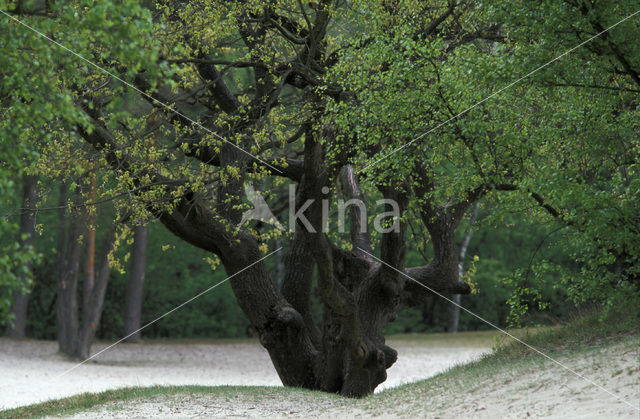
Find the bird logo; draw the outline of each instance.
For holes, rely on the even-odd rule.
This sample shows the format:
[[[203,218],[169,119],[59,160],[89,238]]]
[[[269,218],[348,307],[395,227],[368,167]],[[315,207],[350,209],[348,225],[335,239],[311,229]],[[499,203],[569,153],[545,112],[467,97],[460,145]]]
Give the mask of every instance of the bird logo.
[[[247,199],[252,203],[254,208],[248,210],[243,213],[241,221],[237,226],[238,230],[249,220],[256,220],[273,225],[278,229],[284,231],[285,229],[272,213],[269,207],[261,194],[254,189],[253,185],[247,183],[244,188]]]

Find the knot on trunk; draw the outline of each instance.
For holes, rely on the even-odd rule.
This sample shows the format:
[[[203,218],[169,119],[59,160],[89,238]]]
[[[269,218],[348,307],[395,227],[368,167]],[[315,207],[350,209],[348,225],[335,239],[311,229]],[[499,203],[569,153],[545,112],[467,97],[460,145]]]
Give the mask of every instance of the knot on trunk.
[[[278,343],[287,342],[292,343],[299,339],[300,334],[304,329],[304,319],[298,311],[291,307],[286,306],[279,309],[268,322],[260,329],[259,334],[260,342],[264,347],[269,348]]]
[[[386,345],[382,345],[382,351],[384,352],[386,365],[385,366],[386,369],[390,368],[397,360],[398,355],[397,351],[390,347]]]

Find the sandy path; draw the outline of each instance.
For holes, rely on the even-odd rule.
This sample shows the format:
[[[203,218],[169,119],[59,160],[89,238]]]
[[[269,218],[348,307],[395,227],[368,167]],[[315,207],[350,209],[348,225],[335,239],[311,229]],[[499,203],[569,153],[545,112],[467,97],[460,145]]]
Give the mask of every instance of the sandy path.
[[[280,382],[266,352],[254,340],[244,340],[224,342],[120,344],[91,361],[63,376],[58,376],[76,364],[57,353],[56,342],[25,340],[20,342],[0,337],[0,410],[86,392],[96,392],[122,387],[160,385],[254,385],[279,386]],[[399,352],[399,360],[388,372],[388,379],[379,389],[386,388],[432,376],[456,364],[473,360],[490,349],[486,342],[475,342],[469,345],[454,339],[449,346],[440,344],[430,345],[418,339],[391,339],[387,342]],[[95,344],[94,353],[104,348],[107,344]]]

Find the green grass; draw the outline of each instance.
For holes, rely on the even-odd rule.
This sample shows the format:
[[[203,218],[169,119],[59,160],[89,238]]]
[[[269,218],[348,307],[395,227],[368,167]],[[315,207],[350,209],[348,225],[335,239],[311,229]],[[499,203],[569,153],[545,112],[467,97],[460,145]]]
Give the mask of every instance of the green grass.
[[[413,334],[401,334],[391,335],[387,337],[387,341],[393,346],[393,342],[401,342],[406,345],[415,343],[416,345],[434,347],[449,347],[453,346],[466,347],[479,347],[484,348],[493,346],[496,338],[501,332],[495,330],[486,331],[464,332],[455,334],[445,333]]]
[[[149,399],[157,396],[181,394],[190,395],[200,395],[204,394],[216,396],[233,397],[239,394],[247,396],[263,394],[267,391],[274,392],[305,391],[298,389],[289,389],[281,387],[266,387],[254,386],[250,387],[238,386],[203,386],[188,385],[184,386],[162,386],[140,387],[129,387],[97,393],[85,393],[70,397],[26,406],[8,410],[0,411],[0,418],[14,418],[39,417],[53,415],[71,414],[81,412],[96,406],[115,401],[122,402],[138,399]]]
[[[66,398],[26,406],[0,412],[0,417],[7,418],[37,417],[47,415],[69,414],[82,411],[98,405],[113,401],[124,401],[142,398],[147,398],[163,394],[189,393],[187,394],[208,393],[219,390],[215,387],[191,386],[154,386],[152,387],[137,387],[112,390],[99,393],[86,393]]]
[[[429,379],[389,389],[362,400],[343,400],[350,406],[374,413],[381,407],[398,406],[427,394],[431,391],[446,392],[462,391],[501,370],[523,371],[535,363],[542,364],[546,360],[523,345],[503,335],[499,337],[495,332],[469,333],[468,345],[495,343],[494,351],[475,362],[458,366]],[[182,394],[189,395],[210,395],[228,398],[239,395],[262,398],[265,394],[293,394],[334,398],[338,396],[304,390],[278,387],[198,386],[154,386],[141,388],[137,387],[114,390],[98,393],[87,393],[58,400],[54,400],[0,412],[0,418],[33,417],[78,413],[109,402],[143,399],[147,400],[158,396]],[[598,321],[598,312],[574,320],[568,325],[550,328],[526,329],[513,332],[516,336],[551,357],[591,352],[615,343],[626,342],[625,345],[636,346],[640,340],[640,330],[637,319],[622,317],[603,322]],[[434,335],[403,335],[392,337],[397,340],[415,340],[416,344],[431,345],[463,343],[465,334],[453,335],[438,334]],[[116,410],[123,407],[113,405]]]

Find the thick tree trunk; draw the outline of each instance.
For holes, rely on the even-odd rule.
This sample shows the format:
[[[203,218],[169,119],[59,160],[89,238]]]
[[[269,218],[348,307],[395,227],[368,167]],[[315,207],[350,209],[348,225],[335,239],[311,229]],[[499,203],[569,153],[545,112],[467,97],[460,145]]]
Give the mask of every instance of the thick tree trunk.
[[[131,259],[131,268],[126,294],[124,324],[124,335],[126,338],[125,342],[138,342],[142,336],[138,330],[141,324],[141,315],[143,292],[143,287],[145,276],[148,226],[144,225],[139,225],[134,228],[134,240]]]
[[[258,244],[250,234],[242,230],[234,233],[194,197],[187,199],[171,213],[159,213],[160,221],[176,235],[197,246],[219,255],[228,275],[234,275],[230,281],[237,301],[258,332],[262,344],[267,350],[284,385],[325,391],[356,397],[368,396],[386,377],[386,371],[397,359],[397,352],[386,345],[382,332],[384,327],[403,307],[420,302],[431,294],[429,289],[444,293],[465,293],[470,288],[461,282],[458,271],[459,253],[454,234],[464,209],[439,209],[427,217],[437,257],[427,266],[404,269],[404,246],[406,226],[401,221],[399,229],[382,234],[381,259],[395,268],[377,262],[362,250],[345,251],[331,244],[322,229],[323,220],[321,202],[328,194],[323,191],[327,178],[316,165],[322,153],[320,144],[310,132],[305,145],[305,172],[296,197],[296,211],[308,199],[316,199],[304,214],[316,232],[308,231],[300,220],[285,260],[286,271],[281,294],[277,292],[263,262],[256,263],[261,257]],[[324,305],[322,327],[318,330],[310,314],[309,304],[314,265],[317,269],[318,288]],[[407,205],[406,192],[396,186],[381,189],[385,197],[397,201],[402,211]],[[357,228],[352,228],[353,240],[369,250],[368,238]],[[352,212],[352,224],[365,221]],[[404,271],[412,280],[396,271]]]
[[[304,236],[300,231],[296,231],[290,245],[289,251],[284,259],[285,273],[282,285],[280,290],[282,295],[303,318],[311,339],[316,347],[320,341],[320,332],[312,316],[311,309],[311,296],[314,270],[315,266],[314,260],[306,243]]]
[[[33,245],[35,234],[36,212],[30,208],[35,207],[37,196],[37,178],[26,174],[23,178],[23,193],[19,235],[18,240],[22,249]],[[29,299],[29,291],[25,290],[16,293],[14,297],[11,312],[14,320],[6,327],[6,333],[7,337],[20,338],[26,337],[27,311]],[[26,289],[28,280],[28,274],[24,272],[19,274],[22,284]],[[29,271],[33,268],[28,264],[25,268]]]

